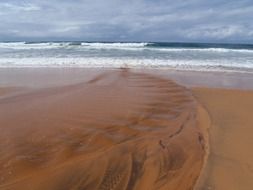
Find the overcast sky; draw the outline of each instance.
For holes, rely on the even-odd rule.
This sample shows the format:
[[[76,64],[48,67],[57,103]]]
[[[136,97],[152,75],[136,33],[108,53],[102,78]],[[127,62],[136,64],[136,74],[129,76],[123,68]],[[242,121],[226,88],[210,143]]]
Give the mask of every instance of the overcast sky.
[[[0,0],[0,40],[31,40],[66,40],[107,41],[187,41],[210,42],[234,42],[253,43],[253,0]]]

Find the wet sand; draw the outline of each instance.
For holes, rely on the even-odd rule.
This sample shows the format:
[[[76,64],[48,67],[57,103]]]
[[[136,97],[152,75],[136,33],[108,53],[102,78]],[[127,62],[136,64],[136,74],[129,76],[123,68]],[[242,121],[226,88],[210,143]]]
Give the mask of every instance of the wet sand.
[[[20,92],[10,93],[0,96],[0,190],[31,189],[41,190],[86,189],[102,189],[106,190],[141,189],[149,190],[170,189],[184,190],[193,188],[197,181],[206,158],[208,148],[206,130],[210,123],[208,115],[195,98],[190,90],[169,80],[148,74],[133,72],[125,70],[101,71],[91,75],[83,76],[81,80],[73,80],[69,83],[62,82],[56,85],[27,86]]]
[[[212,123],[209,129],[210,135],[210,155],[200,184],[199,189],[210,190],[253,190],[253,153],[252,149],[253,141],[253,119],[252,115],[253,111],[253,91],[234,90],[224,89],[194,88],[193,91],[198,100],[199,100],[209,113],[211,118]]]
[[[253,90],[253,78],[251,74],[182,72],[168,71],[140,71],[93,69],[0,69],[0,189],[62,189],[192,189],[197,181],[196,189],[205,190],[253,190],[253,165],[252,136]],[[190,90],[176,84],[170,80],[171,78],[181,84],[187,86]],[[209,140],[206,132],[209,125]],[[211,148],[208,148],[208,140]],[[207,160],[207,152],[210,152]]]
[[[18,88],[8,87],[0,87],[0,97],[9,93],[11,93],[18,90]]]

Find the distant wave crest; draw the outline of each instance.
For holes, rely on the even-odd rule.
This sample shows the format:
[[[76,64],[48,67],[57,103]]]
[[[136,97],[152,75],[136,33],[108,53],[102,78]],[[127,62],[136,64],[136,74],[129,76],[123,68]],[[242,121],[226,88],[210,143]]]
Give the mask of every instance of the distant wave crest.
[[[148,43],[104,43],[98,42],[98,43],[78,42],[7,42],[9,43],[5,42],[4,43],[0,43],[0,48],[13,49],[42,49],[59,48],[63,48],[75,47],[84,48],[139,48],[144,47],[148,45]]]
[[[0,42],[0,49],[14,49],[18,50],[41,49],[52,49],[63,48],[70,49],[68,48],[91,49],[110,49],[129,50],[136,51],[145,50],[156,51],[171,52],[194,51],[198,51],[223,52],[221,53],[232,52],[253,53],[253,45],[237,45],[207,44],[198,44],[192,45],[194,44],[180,43],[148,43],[144,42],[140,43],[135,42],[131,43],[122,42],[118,43],[110,42]]]

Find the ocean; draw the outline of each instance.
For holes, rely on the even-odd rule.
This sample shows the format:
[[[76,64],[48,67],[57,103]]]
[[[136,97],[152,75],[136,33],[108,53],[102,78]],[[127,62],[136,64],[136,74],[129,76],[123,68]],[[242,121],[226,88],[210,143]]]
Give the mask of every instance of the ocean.
[[[87,67],[91,68],[95,67],[102,68],[119,68],[123,67],[136,68],[156,68],[161,69],[165,68],[181,70],[206,71],[246,72],[253,72],[253,45],[247,44],[220,44],[198,43],[158,43],[154,42],[146,43],[128,42],[130,43],[122,42],[118,43],[110,42],[78,42],[0,42],[0,67]]]

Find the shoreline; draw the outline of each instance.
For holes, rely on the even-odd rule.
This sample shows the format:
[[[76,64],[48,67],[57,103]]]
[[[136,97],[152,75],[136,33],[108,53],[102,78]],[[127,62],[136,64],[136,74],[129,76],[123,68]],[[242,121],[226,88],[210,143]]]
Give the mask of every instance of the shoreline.
[[[28,85],[29,87],[44,86],[56,86],[60,85],[73,83],[78,82],[82,82],[88,77],[83,77],[84,75],[90,77],[94,76],[104,71],[117,71],[121,69],[119,68],[112,69],[108,68],[99,68],[65,67],[31,67],[23,68],[25,67],[18,68],[13,67],[9,68],[0,68],[0,86],[16,86],[20,87]],[[225,89],[253,90],[253,74],[251,73],[229,72],[203,71],[174,70],[176,69],[157,69],[147,68],[143,69],[133,68],[132,71],[137,72],[150,74],[170,80],[173,80],[179,84],[188,87],[188,88],[199,87],[220,88]],[[42,80],[43,76],[47,76],[47,78]],[[30,81],[30,77],[34,79],[33,81]],[[68,76],[65,79],[64,75]]]

